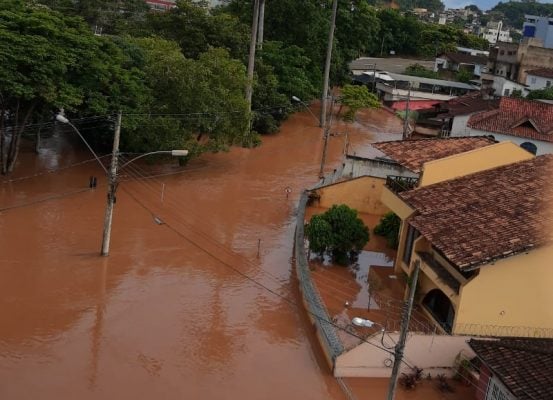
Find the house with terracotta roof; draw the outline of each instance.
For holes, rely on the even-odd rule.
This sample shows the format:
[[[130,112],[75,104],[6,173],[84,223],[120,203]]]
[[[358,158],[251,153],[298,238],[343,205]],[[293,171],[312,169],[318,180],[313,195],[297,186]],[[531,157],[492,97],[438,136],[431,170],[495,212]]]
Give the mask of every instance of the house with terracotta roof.
[[[553,337],[553,309],[543,305],[553,303],[551,284],[553,280],[553,210],[549,208],[553,201],[553,155],[536,156],[511,142],[501,142],[426,161],[424,149],[417,151],[418,144],[407,141],[400,144],[375,145],[391,158],[410,165],[420,171],[417,179],[389,176],[380,201],[402,219],[395,268],[396,274],[412,275],[415,264],[420,265],[417,294],[417,303],[439,329],[455,335],[534,336]],[[417,161],[417,152],[423,162]]]
[[[553,339],[503,338],[502,339],[478,340],[473,339],[469,341],[469,345],[476,354],[479,361],[479,379],[477,387],[477,400],[499,399],[510,400],[553,400]]]
[[[475,78],[479,78],[481,74],[487,72],[487,67],[488,57],[485,55],[474,55],[457,52],[449,52],[443,54],[436,58],[434,67],[434,71],[437,72],[441,70],[448,70],[454,72],[458,72],[462,70],[470,71]]]
[[[485,111],[471,115],[467,123],[467,128],[462,134],[473,136],[492,135],[497,141],[511,141],[517,144],[536,155],[553,154],[553,104],[516,98],[502,97],[499,102],[499,106],[495,109]]]

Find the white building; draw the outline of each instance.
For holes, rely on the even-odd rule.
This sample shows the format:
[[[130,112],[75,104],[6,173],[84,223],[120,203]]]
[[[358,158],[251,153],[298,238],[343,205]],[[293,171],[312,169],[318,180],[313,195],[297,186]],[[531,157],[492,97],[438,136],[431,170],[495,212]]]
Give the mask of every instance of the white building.
[[[489,22],[486,27],[481,29],[479,36],[484,38],[491,44],[495,44],[498,42],[512,42],[512,37],[511,39],[509,30],[503,30],[503,21],[497,22]]]
[[[526,85],[527,85],[529,90],[539,90],[551,87],[553,84],[553,69],[543,68],[532,70],[527,71]]]
[[[542,41],[545,48],[553,48],[553,17],[545,17],[529,15],[525,15],[525,21],[523,25],[523,36],[528,37],[540,39]]]

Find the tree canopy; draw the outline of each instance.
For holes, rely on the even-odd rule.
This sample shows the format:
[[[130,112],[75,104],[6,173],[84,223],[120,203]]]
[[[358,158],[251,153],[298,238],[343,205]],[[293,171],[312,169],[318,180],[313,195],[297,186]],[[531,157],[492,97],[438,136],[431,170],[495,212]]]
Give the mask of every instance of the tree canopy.
[[[308,238],[310,249],[322,255],[326,252],[331,253],[334,260],[341,264],[348,264],[351,255],[361,251],[369,240],[369,230],[358,216],[356,210],[352,209],[346,205],[334,205],[323,214],[313,216],[306,228],[306,234]]]

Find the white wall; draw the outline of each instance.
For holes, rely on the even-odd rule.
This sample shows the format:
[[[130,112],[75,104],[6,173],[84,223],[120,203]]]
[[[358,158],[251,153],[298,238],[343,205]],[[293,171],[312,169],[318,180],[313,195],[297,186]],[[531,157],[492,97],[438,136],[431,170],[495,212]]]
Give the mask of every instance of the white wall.
[[[385,178],[389,175],[415,177],[419,175],[397,164],[390,162],[381,162],[377,160],[369,159],[360,159],[349,157],[347,157],[340,177],[355,178],[362,176],[369,176],[381,178]]]
[[[536,155],[553,154],[553,143],[536,140],[509,135],[502,134],[491,132],[483,131],[467,128],[468,134],[470,136],[493,135],[496,141],[510,141],[520,146],[523,143],[528,142],[532,143],[537,146],[537,151]]]
[[[503,77],[498,76],[494,76],[493,81],[493,87],[495,95],[500,96],[508,96],[512,94],[514,90],[520,90],[525,97],[528,92],[525,86],[509,80]]]
[[[466,357],[471,358],[475,356],[467,343],[470,337],[464,336],[430,335],[415,333],[410,333],[407,338],[404,359],[408,363],[424,370],[424,375],[429,373],[434,376],[440,373],[452,374],[457,356],[461,353]],[[338,377],[390,377],[393,356],[387,352],[374,346],[382,347],[381,334],[377,334],[367,339],[369,343],[363,343],[337,357],[335,362],[334,375]],[[392,347],[399,339],[399,333],[385,333],[384,344],[388,347]],[[404,372],[408,372],[409,368],[404,363],[400,369]]]
[[[536,90],[543,89],[552,85],[553,85],[553,78],[546,78],[538,76],[528,74],[526,80],[526,85],[528,85],[529,90]]]
[[[455,116],[453,120],[452,128],[450,134],[450,136],[470,136],[470,130],[471,129],[467,128],[467,123],[469,119],[472,114],[467,115]]]

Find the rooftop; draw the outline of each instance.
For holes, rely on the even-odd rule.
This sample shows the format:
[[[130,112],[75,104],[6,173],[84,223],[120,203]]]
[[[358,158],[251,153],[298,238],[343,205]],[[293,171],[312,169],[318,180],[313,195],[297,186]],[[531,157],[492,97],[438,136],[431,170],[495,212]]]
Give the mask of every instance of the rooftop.
[[[472,85],[460,82],[438,79],[420,77],[389,72],[388,76],[392,77],[396,81],[414,82],[427,84],[430,85],[449,87],[461,89],[472,90],[478,90],[478,88]]]
[[[458,64],[486,65],[487,63],[488,57],[483,55],[474,56],[469,54],[451,52],[444,54],[445,57]]]
[[[439,138],[420,139],[412,140],[390,141],[374,143],[372,146],[384,153],[392,160],[414,172],[419,173],[424,163],[487,146],[496,143],[492,138],[479,136],[461,137]]]
[[[470,270],[493,261],[548,244],[553,243],[553,232],[549,229],[553,221],[553,211],[549,206],[553,201],[553,187],[550,182],[553,175],[553,155],[543,155],[529,160],[511,164],[400,193],[401,198],[418,212],[409,222],[424,236],[451,262],[462,270]]]
[[[553,142],[553,105],[542,102],[506,97],[501,97],[498,108],[490,111],[485,111],[471,116],[467,124],[468,127],[486,132],[503,134],[549,142]]]
[[[439,105],[440,109],[446,110],[446,113],[441,113],[436,117],[441,118],[448,118],[463,115],[467,115],[488,110],[498,109],[499,105],[499,100],[495,99],[484,99],[481,92],[470,92],[465,95],[457,97],[448,101],[444,102]]]
[[[553,69],[547,68],[540,68],[536,69],[527,71],[527,74],[541,77],[549,78],[553,78]]]
[[[549,400],[553,398],[553,339],[506,338],[498,340],[470,340],[469,344],[478,356],[498,377],[502,381],[518,400]]]

